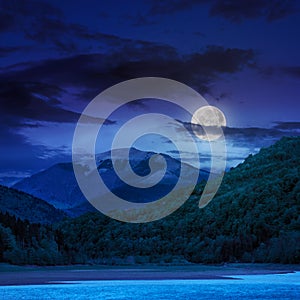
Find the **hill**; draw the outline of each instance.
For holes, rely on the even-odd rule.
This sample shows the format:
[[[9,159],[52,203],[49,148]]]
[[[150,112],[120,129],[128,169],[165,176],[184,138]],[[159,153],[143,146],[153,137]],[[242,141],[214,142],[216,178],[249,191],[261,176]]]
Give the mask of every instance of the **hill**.
[[[170,262],[178,260],[194,262],[217,263],[229,261],[300,263],[300,138],[283,138],[274,145],[266,149],[261,149],[257,155],[251,155],[241,164],[227,173],[216,197],[208,206],[201,210],[196,206],[203,186],[199,185],[193,194],[183,207],[171,215],[161,220],[146,224],[125,224],[110,219],[98,213],[88,214],[72,220],[68,220],[59,225],[64,247],[69,248],[68,255],[71,261],[115,262],[126,261],[131,256],[138,262]]]
[[[20,181],[13,186],[16,189],[28,193],[45,201],[57,208],[62,209],[69,209],[83,203],[85,199],[80,190],[77,184],[71,163],[59,163],[41,172],[39,172],[31,176]]]
[[[42,200],[20,191],[0,185],[0,211],[3,213],[8,213],[22,220],[26,219],[33,223],[40,223],[44,224],[57,222],[61,220],[66,217],[66,214],[46,202]]]

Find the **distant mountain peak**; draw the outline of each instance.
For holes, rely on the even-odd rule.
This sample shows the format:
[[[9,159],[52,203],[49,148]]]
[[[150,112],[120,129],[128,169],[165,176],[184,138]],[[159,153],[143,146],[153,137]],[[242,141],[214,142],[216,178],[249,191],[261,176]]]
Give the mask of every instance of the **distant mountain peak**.
[[[57,208],[61,209],[72,215],[74,210],[75,215],[80,214],[86,211],[93,211],[94,209],[87,201],[80,191],[73,170],[72,163],[58,163],[43,171],[22,180],[14,185],[16,189],[24,191],[46,201]],[[99,172],[104,179],[106,184],[116,193],[120,195],[128,196],[132,191],[125,186],[116,175],[113,168],[111,158],[111,151],[107,151],[99,154],[95,157]],[[149,159],[158,153],[147,151],[143,151],[135,148],[127,149],[122,148],[113,150],[114,156],[119,160],[127,160],[129,155],[130,163],[133,170],[140,176],[146,176],[150,172],[149,165]],[[168,165],[167,173],[165,175],[159,192],[166,192],[170,184],[176,183],[180,170],[180,161],[166,154],[159,153],[164,157]],[[137,192],[134,197],[135,201],[145,202],[145,193]],[[204,172],[200,174],[202,179],[207,179],[208,173]],[[152,192],[153,200],[157,197],[156,192]],[[190,166],[191,170],[194,167]]]

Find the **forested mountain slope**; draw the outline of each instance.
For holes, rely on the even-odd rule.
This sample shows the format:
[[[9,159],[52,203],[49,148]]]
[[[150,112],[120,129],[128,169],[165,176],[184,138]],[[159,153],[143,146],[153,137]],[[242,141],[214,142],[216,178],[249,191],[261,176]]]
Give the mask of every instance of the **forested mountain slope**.
[[[197,207],[199,196],[203,187],[199,186],[183,207],[165,219],[147,224],[124,224],[105,217],[98,213],[85,215],[73,220],[67,220],[59,226],[62,233],[64,246],[69,250],[69,255],[73,260],[90,259],[101,262],[109,260],[113,257],[125,259],[129,256],[134,256],[137,260],[148,261],[171,261],[177,257],[193,262],[206,262],[211,263],[227,261],[300,263],[300,138],[284,138],[274,145],[266,149],[262,149],[257,155],[251,155],[241,164],[227,173],[216,197],[204,210]]]
[[[4,213],[7,212],[11,215],[15,216],[23,220],[27,219],[28,220],[33,223],[38,223],[47,224],[57,222],[63,219],[66,215],[65,213],[57,209],[48,203],[40,199],[23,192],[10,188],[0,185],[0,211]]]
[[[217,195],[209,205],[202,209],[198,209],[198,202],[204,183],[198,185],[190,199],[178,210],[171,215],[159,221],[143,224],[131,224],[115,221],[99,213],[89,213],[74,219],[68,219],[34,233],[38,237],[29,241],[30,247],[20,245],[23,236],[8,222],[2,223],[0,230],[0,237],[5,248],[2,260],[14,262],[13,248],[14,240],[23,252],[35,253],[34,264],[39,262],[39,253],[43,253],[40,263],[104,263],[108,264],[131,263],[165,263],[192,262],[196,263],[245,262],[261,262],[300,263],[300,138],[283,138],[279,142],[255,155],[250,155],[244,162],[226,174]],[[44,254],[49,247],[54,255],[47,259]],[[30,256],[26,255],[24,261],[31,264]],[[3,242],[3,235],[7,242]]]

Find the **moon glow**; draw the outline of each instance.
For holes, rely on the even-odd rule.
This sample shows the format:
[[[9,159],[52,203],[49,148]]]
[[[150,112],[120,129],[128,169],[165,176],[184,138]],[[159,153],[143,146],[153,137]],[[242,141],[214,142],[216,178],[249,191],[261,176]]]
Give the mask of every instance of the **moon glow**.
[[[192,129],[195,135],[200,139],[208,141],[212,141],[218,139],[221,135],[220,131],[221,127],[226,127],[226,120],[225,116],[221,110],[216,107],[212,106],[203,106],[194,112],[191,122],[192,124]]]

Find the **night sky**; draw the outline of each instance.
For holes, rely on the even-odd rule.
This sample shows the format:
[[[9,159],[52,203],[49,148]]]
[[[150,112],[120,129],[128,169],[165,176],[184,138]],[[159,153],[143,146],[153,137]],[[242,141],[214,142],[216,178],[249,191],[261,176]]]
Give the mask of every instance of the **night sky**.
[[[112,85],[128,79],[147,76],[165,77],[185,83],[203,95],[209,103],[221,109],[227,118],[225,133],[228,149],[228,167],[235,166],[251,153],[256,153],[261,147],[269,145],[283,136],[300,135],[300,1],[241,0],[177,0],[157,1],[153,0],[109,1],[30,1],[0,1],[0,123],[0,180],[6,181],[29,175],[48,167],[57,162],[71,161],[71,146],[75,124],[86,105],[99,93]],[[142,113],[149,111],[146,102],[142,100],[143,104],[127,108]],[[106,125],[108,133],[118,125],[118,120],[110,120]]]

